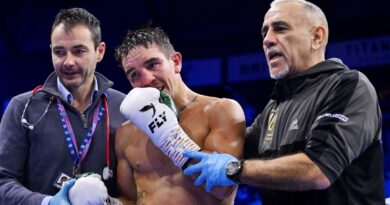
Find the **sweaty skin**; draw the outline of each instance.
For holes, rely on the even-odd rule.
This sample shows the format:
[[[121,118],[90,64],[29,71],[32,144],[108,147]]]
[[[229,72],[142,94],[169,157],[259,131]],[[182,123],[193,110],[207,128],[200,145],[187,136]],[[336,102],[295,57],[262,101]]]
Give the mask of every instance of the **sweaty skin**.
[[[118,183],[121,193],[124,197],[120,198],[127,204],[152,205],[156,204],[165,205],[178,204],[193,205],[197,204],[206,205],[218,205],[233,204],[236,190],[237,187],[215,187],[211,193],[207,193],[204,188],[193,184],[194,180],[190,177],[183,175],[181,170],[172,163],[169,158],[158,149],[143,132],[139,130],[129,122],[127,122],[117,130],[116,139],[116,149],[118,160]],[[232,100],[199,95],[195,100],[181,111],[179,118],[180,125],[191,138],[195,142],[205,151],[214,151],[232,154],[237,157],[241,157],[243,150],[245,123],[244,115],[242,110],[238,103]]]

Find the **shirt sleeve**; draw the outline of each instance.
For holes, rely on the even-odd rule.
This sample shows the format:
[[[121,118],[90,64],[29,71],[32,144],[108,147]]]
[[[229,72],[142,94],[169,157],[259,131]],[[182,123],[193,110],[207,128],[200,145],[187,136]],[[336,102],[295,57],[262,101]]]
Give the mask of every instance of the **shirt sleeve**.
[[[366,77],[360,73],[355,71],[349,71],[339,76],[338,81],[333,84],[333,88],[329,90],[323,101],[320,104],[317,118],[311,128],[309,140],[304,152],[318,165],[331,182],[334,182],[349,165],[375,140],[379,140],[381,123],[381,114],[376,93],[373,87]]]

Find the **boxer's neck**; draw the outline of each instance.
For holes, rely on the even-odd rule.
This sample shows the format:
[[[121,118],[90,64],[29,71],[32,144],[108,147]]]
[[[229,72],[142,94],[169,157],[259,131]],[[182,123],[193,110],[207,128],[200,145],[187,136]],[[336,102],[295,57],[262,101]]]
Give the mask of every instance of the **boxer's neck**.
[[[179,113],[183,111],[190,105],[194,102],[195,102],[199,95],[197,93],[192,99],[192,100],[185,104],[179,109]]]
[[[175,103],[179,112],[181,112],[188,108],[188,107],[196,101],[199,95],[200,94],[195,93],[184,84],[182,84],[182,85],[179,90],[180,90],[178,94],[174,98]]]

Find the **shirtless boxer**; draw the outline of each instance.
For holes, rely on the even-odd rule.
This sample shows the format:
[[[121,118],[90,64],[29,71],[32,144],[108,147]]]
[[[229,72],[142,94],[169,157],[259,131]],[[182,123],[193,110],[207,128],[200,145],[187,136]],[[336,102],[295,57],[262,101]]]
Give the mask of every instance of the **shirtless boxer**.
[[[180,73],[182,68],[182,55],[175,51],[166,34],[159,28],[145,28],[129,32],[121,44],[116,50],[115,56],[124,70],[127,77],[134,89],[129,94],[121,106],[121,112],[130,120],[121,126],[116,132],[116,152],[118,159],[118,166],[117,173],[119,189],[125,204],[143,204],[147,205],[162,204],[183,204],[187,205],[200,204],[204,205],[227,204],[233,204],[237,186],[223,187],[214,187],[210,193],[206,192],[203,187],[194,186],[192,178],[183,175],[181,170],[188,159],[183,159],[179,148],[181,143],[185,143],[184,147],[189,146],[211,152],[228,153],[240,158],[243,151],[245,120],[243,110],[237,102],[231,99],[211,97],[198,94],[188,88],[182,80]],[[159,115],[159,112],[166,114],[169,122],[168,126],[157,127],[164,130],[158,132],[156,126],[151,126],[145,116]],[[177,136],[185,141],[173,142],[174,155],[165,149],[168,147],[160,146],[159,142],[164,141],[167,136],[159,133],[171,133],[178,130]],[[160,90],[171,96],[177,109],[178,117],[176,118],[174,111],[164,104],[159,102]],[[139,105],[152,105],[153,109],[140,113]]]

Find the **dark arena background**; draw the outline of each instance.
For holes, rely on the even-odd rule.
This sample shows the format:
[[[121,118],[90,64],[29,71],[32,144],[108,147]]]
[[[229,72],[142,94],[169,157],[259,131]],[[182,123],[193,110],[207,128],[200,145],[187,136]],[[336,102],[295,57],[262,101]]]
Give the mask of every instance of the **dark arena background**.
[[[15,95],[30,90],[44,82],[49,73],[53,71],[50,50],[50,33],[55,14],[62,8],[83,7],[95,15],[101,22],[103,39],[107,46],[105,58],[97,67],[97,71],[102,73],[115,83],[114,88],[127,93],[131,88],[122,70],[118,66],[113,57],[114,48],[118,46],[127,30],[132,30],[148,24],[162,27],[168,34],[177,51],[182,52],[184,65],[182,75],[186,83],[194,90],[202,94],[232,98],[238,101],[244,109],[248,125],[252,123],[257,113],[261,112],[271,93],[273,82],[269,77],[267,66],[265,62],[260,31],[264,15],[269,7],[271,0],[109,0],[48,0],[44,1],[0,0],[0,101],[2,105],[1,116],[10,99]],[[341,58],[350,68],[359,70],[368,76],[376,89],[383,114],[383,144],[385,159],[386,196],[390,198],[390,83],[388,74],[390,70],[390,0],[313,0],[313,2],[323,9],[328,19],[330,30],[330,37],[327,49],[327,58],[336,57]],[[257,189],[242,185],[239,189],[236,199],[236,204],[262,204]]]

